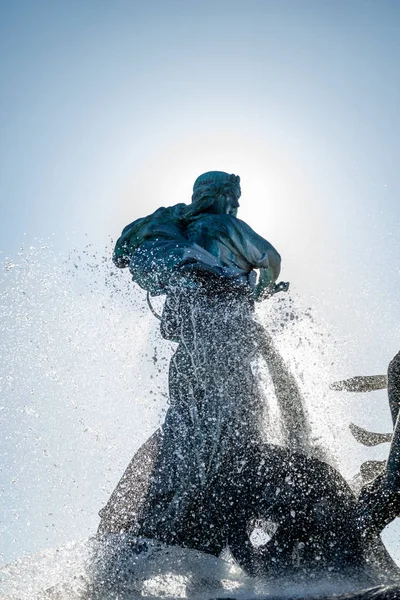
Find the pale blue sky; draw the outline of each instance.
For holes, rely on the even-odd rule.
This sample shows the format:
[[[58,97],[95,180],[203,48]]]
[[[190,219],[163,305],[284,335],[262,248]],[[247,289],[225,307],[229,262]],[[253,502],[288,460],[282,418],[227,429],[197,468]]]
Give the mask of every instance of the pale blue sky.
[[[249,144],[261,140],[272,155],[283,151],[304,170],[309,183],[318,190],[318,201],[329,218],[341,221],[344,210],[351,206],[364,223],[378,206],[385,212],[379,219],[384,227],[397,198],[399,71],[399,3],[384,1],[269,0],[193,2],[181,0],[135,1],[2,1],[1,6],[1,203],[6,212],[2,222],[2,250],[15,249],[20,244],[22,231],[33,237],[75,229],[101,236],[122,225],[120,194],[129,191],[144,162],[148,164],[183,143],[195,147],[198,135],[213,142],[214,136],[245,135]],[[140,212],[144,203],[155,204],[164,195],[163,183],[154,172],[156,183],[149,191],[149,198],[131,196],[129,213]],[[266,162],[263,176],[268,187],[269,166]],[[289,162],[286,177],[291,178]]]
[[[201,0],[90,0],[0,0],[0,250],[7,256],[14,256],[22,244],[33,244],[35,238],[51,238],[58,250],[71,250],[70,232],[75,231],[78,247],[84,236],[100,246],[115,238],[126,223],[163,205],[190,200],[192,182],[202,172],[217,168],[242,176],[241,217],[278,247],[283,257],[283,279],[291,281],[292,288],[334,331],[342,358],[341,375],[383,371],[390,357],[400,348],[400,220],[399,195],[400,117],[400,2],[384,0]],[[368,401],[361,425],[373,424],[379,400]]]
[[[397,264],[398,199],[399,125],[399,3],[395,1],[225,0],[194,2],[181,0],[133,1],[2,1],[1,6],[1,142],[1,248],[6,254],[15,252],[23,241],[55,234],[59,245],[65,244],[65,232],[87,233],[96,242],[117,234],[125,223],[166,202],[189,201],[191,183],[199,173],[210,168],[222,168],[242,175],[243,198],[241,215],[279,246],[290,280],[312,278],[324,288],[328,279],[342,286],[365,284],[372,278],[391,295],[393,268]]]

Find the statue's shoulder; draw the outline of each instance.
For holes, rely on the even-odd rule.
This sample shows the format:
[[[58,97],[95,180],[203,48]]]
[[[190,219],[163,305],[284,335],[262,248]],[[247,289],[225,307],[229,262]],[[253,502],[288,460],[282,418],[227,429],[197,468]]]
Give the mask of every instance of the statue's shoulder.
[[[187,205],[184,203],[180,203],[169,207],[161,207],[158,209],[151,215],[148,218],[154,219],[155,221],[164,222],[178,222],[182,219],[183,213]]]
[[[124,228],[115,246],[113,257],[114,263],[119,267],[124,267],[128,266],[132,253],[145,241],[153,238],[157,236],[174,238],[182,236],[180,225],[184,209],[187,205],[183,203],[168,207],[161,207],[149,215],[135,220]]]
[[[182,217],[183,212],[187,205],[183,203],[181,203],[168,207],[160,207],[149,215],[137,219],[125,227],[122,231],[121,237],[134,232],[138,231],[141,227],[150,223],[156,223],[174,221],[179,221]]]

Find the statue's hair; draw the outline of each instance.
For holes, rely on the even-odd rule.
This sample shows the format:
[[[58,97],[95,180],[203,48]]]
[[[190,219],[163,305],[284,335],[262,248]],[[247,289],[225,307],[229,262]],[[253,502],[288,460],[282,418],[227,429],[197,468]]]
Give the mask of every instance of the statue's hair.
[[[229,193],[234,194],[238,199],[241,195],[240,182],[240,177],[236,175],[220,171],[210,171],[199,176],[196,180],[193,187],[192,203],[183,209],[181,218],[185,221],[199,214],[213,212],[212,208],[216,197]]]

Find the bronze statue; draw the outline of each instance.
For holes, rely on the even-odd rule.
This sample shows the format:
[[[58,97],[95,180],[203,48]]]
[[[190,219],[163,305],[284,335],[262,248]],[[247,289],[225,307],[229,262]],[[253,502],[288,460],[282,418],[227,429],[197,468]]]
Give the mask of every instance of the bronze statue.
[[[169,542],[179,541],[178,530],[186,514],[218,477],[227,456],[233,455],[250,443],[262,443],[261,420],[262,406],[250,364],[257,350],[257,326],[253,319],[254,301],[258,301],[281,288],[274,286],[280,271],[280,256],[273,246],[236,217],[241,192],[239,177],[216,171],[203,174],[195,181],[191,204],[158,209],[155,213],[126,227],[116,245],[114,259],[116,266],[129,268],[135,281],[152,295],[167,294],[161,322],[161,335],[179,344],[170,364],[169,381],[169,408],[161,432],[156,439],[157,449],[153,472],[137,523],[142,534]],[[258,282],[255,269],[259,270]]]
[[[376,557],[378,568],[396,571],[377,535],[382,521],[377,515],[380,488],[364,489],[359,502],[338,472],[310,454],[308,424],[299,388],[274,347],[272,340],[254,320],[254,303],[288,288],[288,284],[277,284],[281,259],[275,248],[236,216],[241,192],[239,177],[218,171],[202,174],[194,183],[192,203],[163,208],[125,227],[115,247],[114,262],[119,267],[129,267],[133,280],[147,291],[149,303],[151,296],[163,294],[166,298],[161,321],[161,335],[178,343],[169,371],[169,408],[163,425],[136,454],[101,514],[100,533],[124,532],[209,552],[218,555],[227,543],[239,563],[250,573],[280,575],[289,571],[339,573],[347,566],[354,571],[371,567]],[[288,437],[287,449],[272,446],[264,438],[261,424],[262,404],[250,362],[261,352],[268,363]],[[272,539],[260,553],[250,546],[248,528],[255,518],[272,523]],[[398,479],[387,487],[388,502],[384,502],[385,522],[396,514]],[[398,464],[397,448],[392,447],[393,464]]]

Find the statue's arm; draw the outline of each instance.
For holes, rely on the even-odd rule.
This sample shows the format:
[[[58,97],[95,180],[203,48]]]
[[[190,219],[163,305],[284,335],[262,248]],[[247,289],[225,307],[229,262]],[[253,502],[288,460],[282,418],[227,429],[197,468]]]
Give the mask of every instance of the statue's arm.
[[[281,268],[281,256],[272,244],[259,235],[246,224],[242,222],[244,226],[246,234],[246,249],[250,262],[254,268],[259,270],[259,276],[257,285],[254,291],[254,297],[256,301],[261,301],[275,292],[275,284],[280,274]]]
[[[281,258],[278,252],[272,246],[267,250],[266,255],[267,262],[268,266],[264,267],[260,267],[260,278],[262,272],[266,271],[270,280],[270,283],[275,283],[279,276],[281,269]]]
[[[259,273],[258,281],[253,294],[255,300],[259,302],[268,297],[274,292],[275,284],[277,276],[275,278],[270,269],[264,268],[260,268]]]
[[[281,264],[281,256],[272,244],[254,231],[249,225],[239,219],[232,218],[237,227],[236,230],[238,246],[240,250],[246,257],[250,264],[255,268],[268,270],[271,282],[275,282],[280,274]]]
[[[266,253],[267,265],[259,268],[259,275],[257,284],[254,293],[254,299],[257,301],[261,301],[275,292],[275,284],[279,276],[281,267],[281,262],[280,255],[273,248]]]

